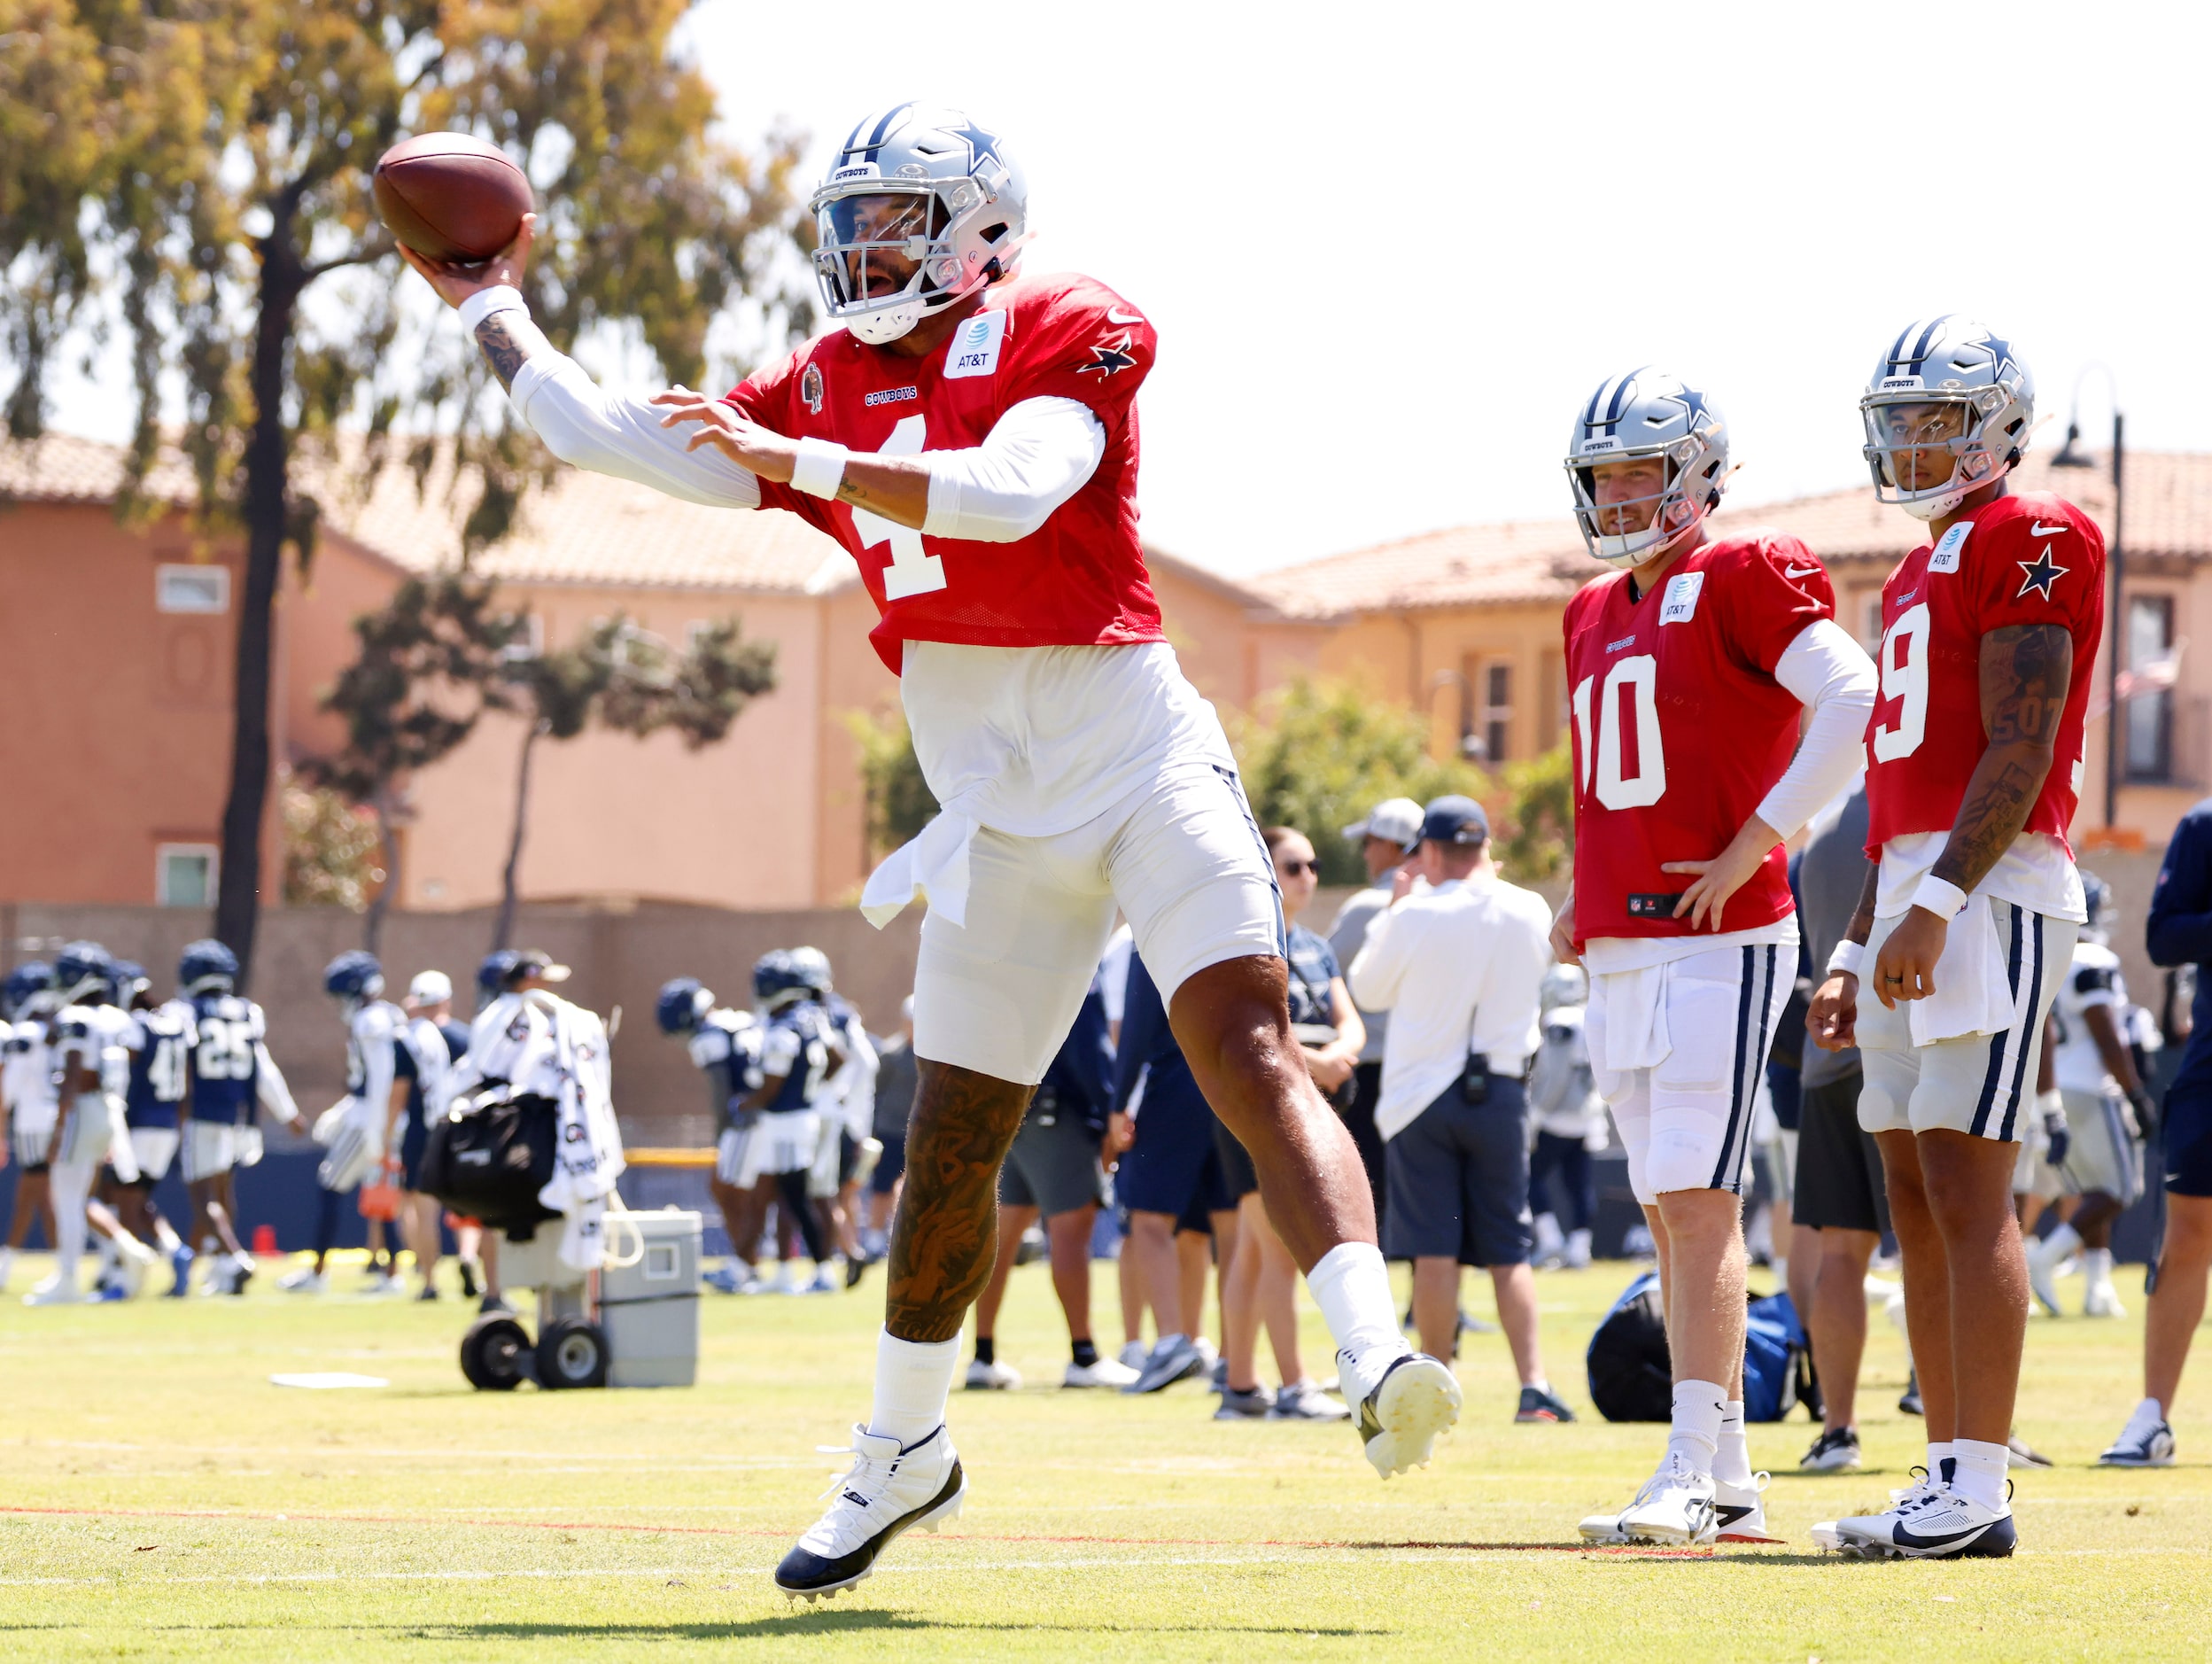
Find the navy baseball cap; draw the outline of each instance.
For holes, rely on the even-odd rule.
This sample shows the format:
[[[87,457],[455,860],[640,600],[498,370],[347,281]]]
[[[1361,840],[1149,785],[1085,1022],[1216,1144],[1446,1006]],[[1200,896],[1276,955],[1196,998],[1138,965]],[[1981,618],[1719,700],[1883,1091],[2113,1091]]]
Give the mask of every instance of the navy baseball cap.
[[[1421,840],[1464,846],[1478,845],[1488,841],[1489,829],[1486,813],[1480,805],[1467,797],[1449,794],[1431,801],[1425,807],[1419,834]]]

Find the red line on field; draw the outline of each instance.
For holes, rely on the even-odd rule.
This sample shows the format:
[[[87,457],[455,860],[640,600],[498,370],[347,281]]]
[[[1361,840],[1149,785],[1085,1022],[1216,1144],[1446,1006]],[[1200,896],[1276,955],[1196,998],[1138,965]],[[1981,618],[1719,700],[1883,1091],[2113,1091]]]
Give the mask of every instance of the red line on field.
[[[0,1515],[125,1518],[425,1526],[477,1528],[782,1538],[789,1534],[780,1529],[591,1521],[553,1521],[493,1519],[226,1510],[144,1509],[0,1505]],[[947,1539],[958,1541],[1142,1548],[1155,1546],[1219,1549],[1252,1548],[1461,1551],[1473,1552],[1565,1552],[1643,1558],[1711,1558],[1711,1550],[1643,1548],[1626,1545],[1461,1541],[1137,1538],[1103,1536],[961,1532]]]

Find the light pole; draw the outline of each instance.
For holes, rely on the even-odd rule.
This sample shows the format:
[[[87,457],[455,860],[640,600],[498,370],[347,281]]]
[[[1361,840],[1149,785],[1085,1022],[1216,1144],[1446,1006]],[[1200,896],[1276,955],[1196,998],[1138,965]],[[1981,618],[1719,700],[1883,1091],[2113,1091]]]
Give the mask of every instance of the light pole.
[[[2107,555],[2111,597],[2107,611],[2107,752],[2106,763],[2104,823],[2107,831],[2115,828],[2124,735],[2117,683],[2126,636],[2126,622],[2123,611],[2124,553],[2123,533],[2123,416],[2118,407],[2116,380],[2110,368],[2099,362],[2085,366],[2077,376],[2070,403],[2068,429],[2064,445],[2052,461],[2052,468],[2091,468],[2094,459],[2075,449],[2079,437],[2079,396],[2083,383],[2092,371],[2102,373],[2113,406],[2111,475],[2115,494]]]

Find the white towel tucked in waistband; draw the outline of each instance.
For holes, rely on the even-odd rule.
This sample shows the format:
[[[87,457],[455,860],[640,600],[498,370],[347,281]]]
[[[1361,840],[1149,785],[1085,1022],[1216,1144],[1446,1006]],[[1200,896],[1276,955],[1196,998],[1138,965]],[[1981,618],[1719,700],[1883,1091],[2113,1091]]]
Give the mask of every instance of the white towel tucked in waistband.
[[[952,924],[963,926],[969,884],[969,854],[978,823],[965,814],[947,810],[932,820],[917,837],[890,853],[871,875],[864,888],[860,909],[872,925],[882,929],[918,895]]]
[[[1934,971],[1935,992],[1924,999],[1908,1003],[1909,1034],[1915,1047],[1949,1040],[2003,1031],[2014,1025],[2019,1003],[2012,986],[2006,941],[2002,940],[1995,916],[1996,904],[1985,897],[1973,896],[1950,922],[1945,945]]]
[[[1629,970],[1604,973],[1592,978],[1593,985],[1603,984],[1602,1057],[1595,1060],[1602,1069],[1617,1076],[1658,1066],[1672,1054],[1673,1043],[1667,1022],[1665,982],[1674,960]]]

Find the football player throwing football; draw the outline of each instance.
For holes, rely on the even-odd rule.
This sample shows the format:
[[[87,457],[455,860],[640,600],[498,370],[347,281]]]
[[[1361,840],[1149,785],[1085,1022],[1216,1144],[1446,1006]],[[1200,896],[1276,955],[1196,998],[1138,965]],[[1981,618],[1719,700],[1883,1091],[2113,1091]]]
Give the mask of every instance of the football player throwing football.
[[[898,1533],[956,1513],[966,1482],[943,1420],[963,1319],[993,1264],[997,1173],[1030,1097],[1071,1026],[1120,909],[1128,917],[1206,1096],[1254,1158],[1260,1183],[1341,1349],[1340,1372],[1369,1458],[1385,1476],[1423,1461],[1457,1413],[1459,1388],[1445,1365],[1412,1353],[1401,1334],[1354,1147],[1308,1079],[1289,1020],[1282,926],[1271,868],[1215,713],[1181,674],[1145,571],[1137,534],[1136,393],[1153,364],[1155,332],[1142,311],[1090,277],[1024,272],[1025,177],[1001,136],[956,111],[905,103],[867,115],[842,143],[814,198],[817,274],[833,329],[717,400],[678,387],[647,403],[607,395],[536,330],[519,290],[533,229],[483,268],[409,262],[457,307],[524,418],[563,459],[704,502],[795,512],[850,551],[881,616],[871,639],[901,686],[920,766],[943,812],[869,879],[862,906],[881,924],[918,894],[928,898],[917,973],[914,1049],[920,1066],[870,1419],[855,1431],[853,1470],[775,1575],[780,1589],[811,1597],[852,1586]]]

